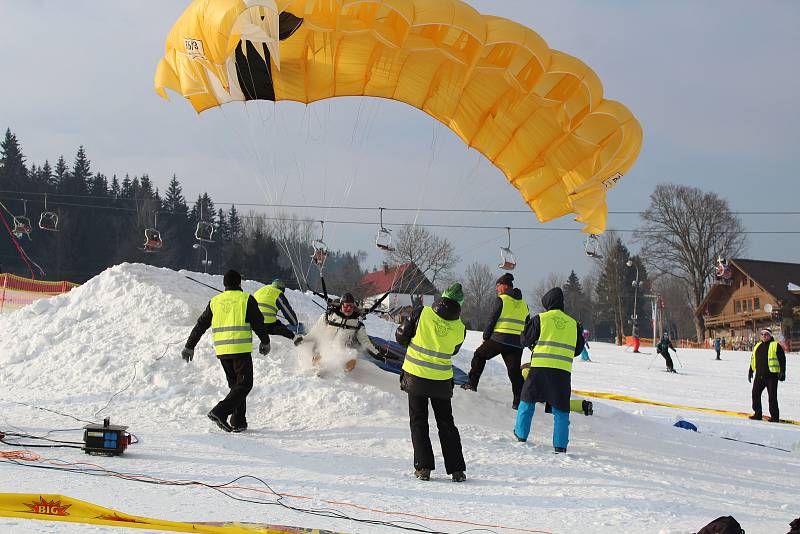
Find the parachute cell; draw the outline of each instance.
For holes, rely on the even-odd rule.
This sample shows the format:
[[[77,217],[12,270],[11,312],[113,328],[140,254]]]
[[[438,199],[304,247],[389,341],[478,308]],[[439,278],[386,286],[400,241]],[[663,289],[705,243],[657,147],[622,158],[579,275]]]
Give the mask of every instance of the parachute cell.
[[[187,98],[198,112],[230,102],[258,99],[309,103],[340,96],[369,96],[399,100],[423,111],[446,125],[468,145],[480,151],[502,171],[542,222],[573,212],[589,234],[603,233],[607,222],[606,194],[633,165],[640,151],[643,131],[634,116],[620,103],[604,99],[601,82],[594,72],[578,59],[552,49],[532,30],[507,19],[484,15],[459,0],[194,0],[175,24],[167,38],[165,55],[155,72],[155,90],[165,98],[167,88]]]

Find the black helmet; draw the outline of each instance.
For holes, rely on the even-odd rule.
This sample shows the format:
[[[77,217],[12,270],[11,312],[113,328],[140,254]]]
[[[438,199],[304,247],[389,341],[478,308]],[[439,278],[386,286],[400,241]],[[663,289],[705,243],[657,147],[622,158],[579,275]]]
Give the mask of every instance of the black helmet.
[[[341,299],[341,303],[355,303],[355,299],[352,293],[347,292],[342,295]]]

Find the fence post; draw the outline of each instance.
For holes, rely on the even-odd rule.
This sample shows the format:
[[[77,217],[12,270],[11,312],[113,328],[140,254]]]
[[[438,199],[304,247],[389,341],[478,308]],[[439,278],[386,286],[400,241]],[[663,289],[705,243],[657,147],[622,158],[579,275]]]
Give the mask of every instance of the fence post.
[[[2,275],[3,277],[3,285],[2,294],[0,294],[0,313],[2,313],[4,305],[5,299],[7,282],[8,278],[8,275]]]

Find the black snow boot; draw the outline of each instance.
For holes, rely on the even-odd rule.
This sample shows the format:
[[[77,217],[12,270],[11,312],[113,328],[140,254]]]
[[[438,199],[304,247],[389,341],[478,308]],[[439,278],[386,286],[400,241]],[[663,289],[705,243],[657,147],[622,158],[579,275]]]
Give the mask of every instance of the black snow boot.
[[[219,428],[226,432],[232,432],[232,428],[225,419],[221,417],[212,410],[207,414],[208,418],[214,422]]]
[[[566,453],[568,449],[560,447],[555,447],[554,450],[555,454]]]
[[[466,476],[464,472],[462,471],[457,471],[453,473],[452,474],[452,480],[455,482],[462,482],[466,481]]]

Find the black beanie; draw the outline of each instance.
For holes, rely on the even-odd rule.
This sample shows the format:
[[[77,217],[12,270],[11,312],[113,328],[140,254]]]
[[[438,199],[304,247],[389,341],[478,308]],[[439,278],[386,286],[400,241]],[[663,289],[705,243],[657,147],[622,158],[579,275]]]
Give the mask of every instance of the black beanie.
[[[510,273],[505,273],[497,279],[496,284],[504,284],[513,287],[513,282],[514,278],[512,274]]]
[[[353,295],[351,293],[347,292],[342,295],[341,300],[342,303],[355,303],[355,299]]]
[[[233,270],[228,270],[224,275],[223,282],[225,288],[239,288],[241,285],[241,275],[237,271]]]

